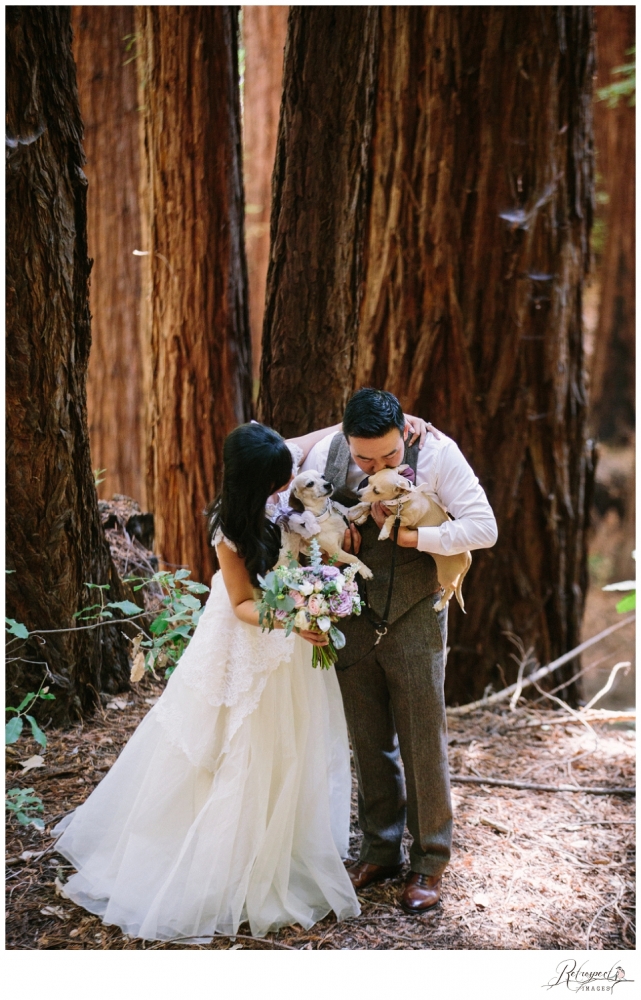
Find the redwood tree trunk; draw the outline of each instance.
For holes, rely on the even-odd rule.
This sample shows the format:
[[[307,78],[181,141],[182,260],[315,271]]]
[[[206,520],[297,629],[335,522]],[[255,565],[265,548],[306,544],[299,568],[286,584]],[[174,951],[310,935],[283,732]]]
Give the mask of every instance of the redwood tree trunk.
[[[46,673],[57,700],[47,703],[58,722],[81,716],[93,707],[101,690],[116,691],[126,685],[128,674],[127,644],[120,625],[88,630],[74,630],[74,612],[95,602],[95,591],[88,591],[85,583],[110,584],[112,600],[124,596],[101,527],[90,459],[85,386],[91,337],[88,298],[89,264],[86,239],[86,181],[83,171],[82,129],[71,46],[69,7],[11,7],[7,9],[7,127],[8,143],[6,243],[7,275],[7,565],[7,614],[31,629],[68,629],[72,631],[43,636],[46,642],[31,640],[16,653],[21,658],[10,665],[7,683],[10,701],[29,690],[37,690]]]
[[[381,7],[375,127],[371,142],[360,139],[367,120],[355,114],[349,130],[335,128],[326,110],[321,130],[314,115],[325,103],[341,106],[332,83],[342,72],[340,94],[361,81],[355,61],[342,59],[350,34],[341,32],[343,50],[326,55],[322,89],[315,75],[301,72],[306,51],[299,42],[315,16],[310,8],[293,9],[285,62],[284,109],[279,138],[264,344],[272,364],[262,363],[264,413],[280,430],[300,432],[340,417],[346,395],[363,384],[394,391],[408,411],[423,415],[456,440],[485,487],[498,519],[499,541],[493,550],[475,553],[465,586],[467,615],[452,607],[446,692],[450,702],[476,698],[488,683],[503,684],[495,664],[501,663],[508,683],[516,673],[505,631],[515,633],[544,662],[578,642],[586,582],[586,497],[592,477],[592,458],[585,441],[586,412],[581,334],[581,289],[587,266],[593,192],[591,98],[594,60],[591,15],[588,7],[440,7]],[[358,209],[347,214],[327,175],[347,158],[346,148],[369,161],[367,227],[355,227]],[[358,317],[341,323],[332,304],[345,286],[345,273],[329,267],[337,248],[348,248],[363,289]],[[296,141],[288,109],[294,93],[300,120],[326,144]],[[338,31],[326,38],[320,23],[312,33],[321,52],[327,53]],[[332,239],[307,243],[313,218]],[[319,334],[303,341],[312,315]],[[313,293],[317,314],[307,307]]]
[[[139,120],[135,59],[135,47],[126,48],[134,33],[134,7],[117,6],[84,6],[72,8],[72,24],[81,110],[85,128],[84,146],[87,159],[85,170],[88,178],[87,209],[88,248],[93,264],[90,288],[90,305],[92,313],[92,344],[87,383],[87,403],[93,468],[105,469],[99,495],[110,498],[114,491],[134,497],[144,506],[146,500],[141,442],[142,379],[139,335],[141,262],[132,252],[140,248],[139,177]]]
[[[169,564],[189,566],[193,577],[208,582],[213,568],[213,551],[207,543],[204,509],[217,490],[222,466],[222,444],[227,433],[238,423],[249,419],[251,404],[251,357],[243,228],[243,201],[237,57],[237,8],[192,6],[137,7],[137,29],[141,51],[141,104],[144,108],[145,136],[142,201],[144,250],[148,251],[148,312],[143,321],[145,395],[148,401],[146,464],[148,505],[155,515],[156,549]]]
[[[272,191],[271,246],[266,298],[259,410],[263,420],[288,436],[338,421],[353,387],[359,304],[363,276],[362,259],[367,203],[367,164],[373,123],[378,25],[377,7],[292,7],[285,53],[282,105]]]
[[[613,109],[604,101],[595,102],[594,116],[597,165],[608,201],[601,210],[605,225],[605,242],[599,268],[601,295],[591,374],[591,422],[595,433],[603,440],[616,444],[628,443],[634,435],[635,417],[635,108],[624,97]],[[596,6],[598,88],[606,87],[619,78],[612,76],[612,70],[635,58],[625,54],[635,43],[635,6]]]
[[[260,372],[261,343],[269,252],[269,224],[271,201],[271,186],[282,92],[283,58],[289,8],[285,6],[252,5],[243,7],[243,36],[245,56],[243,111],[243,165],[246,197],[245,220],[254,392],[257,392]]]

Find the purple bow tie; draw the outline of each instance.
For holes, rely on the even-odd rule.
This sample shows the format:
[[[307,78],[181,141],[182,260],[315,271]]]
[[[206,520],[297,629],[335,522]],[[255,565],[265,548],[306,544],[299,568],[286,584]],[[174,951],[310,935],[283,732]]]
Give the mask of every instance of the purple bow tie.
[[[413,469],[409,466],[400,473],[400,474],[406,478],[407,478],[410,483],[415,484],[415,473]],[[368,485],[369,477],[367,477],[363,480],[362,480],[358,487],[358,491],[362,490]]]

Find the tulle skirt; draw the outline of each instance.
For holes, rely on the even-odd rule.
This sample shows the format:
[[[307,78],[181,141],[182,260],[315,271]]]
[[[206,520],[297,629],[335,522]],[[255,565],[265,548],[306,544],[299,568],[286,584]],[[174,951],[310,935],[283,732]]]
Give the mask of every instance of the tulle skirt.
[[[285,925],[298,924],[306,929],[333,910],[339,919],[359,914],[359,905],[342,861],[348,850],[350,791],[349,749],[341,697],[335,673],[311,668],[311,646],[296,636],[266,635],[233,619],[224,590],[215,576],[207,608],[188,649],[161,698],[144,719],[114,765],[83,805],[55,828],[61,835],[56,849],[78,869],[65,886],[65,896],[131,935],[150,940],[210,940],[215,932],[233,934],[245,920],[256,937]],[[261,661],[258,669],[237,659],[252,653]]]

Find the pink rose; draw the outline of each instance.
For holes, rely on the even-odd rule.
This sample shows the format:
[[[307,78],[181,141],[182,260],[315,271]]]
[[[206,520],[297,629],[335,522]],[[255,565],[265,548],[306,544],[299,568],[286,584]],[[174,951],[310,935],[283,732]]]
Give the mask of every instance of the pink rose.
[[[309,598],[307,606],[308,610],[311,615],[316,616],[321,613],[321,603],[319,598],[315,594]]]
[[[287,617],[288,616],[288,612],[284,610],[276,610],[275,613],[275,618],[280,621],[284,621]]]
[[[289,596],[293,599],[296,610],[305,606],[305,598],[300,592],[296,591],[290,591]]]

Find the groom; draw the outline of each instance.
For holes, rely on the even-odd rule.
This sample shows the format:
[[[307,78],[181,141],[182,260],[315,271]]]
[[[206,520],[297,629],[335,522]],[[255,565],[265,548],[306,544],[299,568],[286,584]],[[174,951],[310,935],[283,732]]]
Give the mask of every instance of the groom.
[[[313,447],[301,469],[317,469],[334,485],[333,499],[349,507],[356,503],[369,475],[407,462],[406,475],[418,485],[426,484],[435,500],[455,518],[438,527],[399,528],[393,592],[387,633],[375,647],[377,636],[372,621],[382,618],[389,587],[393,540],[378,542],[378,533],[389,512],[378,502],[360,532],[353,525],[347,533],[344,548],[352,547],[375,574],[372,580],[359,584],[369,609],[340,625],[348,640],[336,666],[352,745],[358,781],[359,823],[363,836],[359,860],[347,869],[355,890],[399,873],[404,861],[402,838],[406,823],[413,841],[410,850],[410,872],[400,902],[406,913],[422,913],[440,900],[442,874],[450,858],[452,826],[444,690],[448,609],[433,611],[441,593],[432,553],[446,555],[492,546],[497,538],[496,523],[483,489],[453,440],[433,432],[422,446],[407,446],[404,414],[397,399],[386,391],[364,388],[355,393],[346,406],[341,433],[330,433]]]

